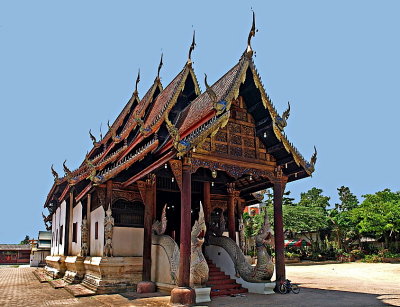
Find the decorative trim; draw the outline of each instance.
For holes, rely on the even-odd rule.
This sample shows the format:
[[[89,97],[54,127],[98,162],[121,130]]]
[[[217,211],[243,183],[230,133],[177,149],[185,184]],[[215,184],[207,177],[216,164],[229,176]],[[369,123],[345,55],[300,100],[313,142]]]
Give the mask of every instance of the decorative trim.
[[[181,192],[182,190],[182,164],[180,160],[169,160],[168,162],[174,177],[175,177],[176,182]]]

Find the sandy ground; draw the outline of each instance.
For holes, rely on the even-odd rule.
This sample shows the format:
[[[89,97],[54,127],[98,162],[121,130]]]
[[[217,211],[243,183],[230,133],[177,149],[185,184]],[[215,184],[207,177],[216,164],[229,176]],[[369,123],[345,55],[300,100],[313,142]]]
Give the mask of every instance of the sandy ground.
[[[346,263],[342,264],[290,265],[286,267],[288,278],[301,286],[300,294],[277,294],[267,295],[249,294],[243,297],[224,297],[214,298],[212,302],[196,305],[209,307],[224,306],[228,307],[295,306],[305,307],[316,306],[358,306],[362,307],[369,306],[400,306],[400,264],[379,264]],[[53,289],[48,283],[40,284],[33,274],[33,268],[12,268],[0,267],[0,306],[98,306],[144,306],[148,307],[169,306],[169,296],[150,298],[137,298],[134,293],[130,293],[119,295],[101,295],[83,298],[75,298],[63,289]]]

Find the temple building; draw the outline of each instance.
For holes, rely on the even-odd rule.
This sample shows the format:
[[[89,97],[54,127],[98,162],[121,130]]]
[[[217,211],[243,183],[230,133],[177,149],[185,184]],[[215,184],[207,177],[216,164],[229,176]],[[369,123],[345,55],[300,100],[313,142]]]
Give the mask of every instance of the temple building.
[[[287,183],[307,177],[313,173],[316,160],[316,151],[308,163],[288,139],[284,131],[289,116],[290,106],[281,116],[273,105],[264,88],[254,62],[251,40],[256,33],[254,15],[253,22],[248,38],[247,48],[235,65],[210,86],[205,75],[206,92],[201,92],[191,59],[195,44],[194,35],[187,60],[182,69],[168,85],[163,86],[160,77],[162,58],[154,82],[142,97],[137,91],[139,76],[132,96],[104,136],[98,139],[89,132],[94,145],[76,170],[70,170],[64,161],[64,176],[59,176],[53,168],[54,181],[44,205],[50,212],[44,219],[52,233],[51,255],[46,258],[48,275],[64,279],[66,289],[77,295],[81,293],[110,293],[131,290],[146,292],[158,290],[171,292],[171,301],[181,303],[202,302],[209,296],[248,292],[269,293],[275,284],[270,281],[275,269],[277,283],[285,279],[282,197]],[[243,235],[242,214],[245,206],[260,202],[260,191],[272,187],[274,195],[274,228],[272,232],[267,215],[260,233],[255,238],[258,260],[255,267],[246,262],[243,252]],[[274,264],[266,247],[267,243],[275,246],[276,259]]]

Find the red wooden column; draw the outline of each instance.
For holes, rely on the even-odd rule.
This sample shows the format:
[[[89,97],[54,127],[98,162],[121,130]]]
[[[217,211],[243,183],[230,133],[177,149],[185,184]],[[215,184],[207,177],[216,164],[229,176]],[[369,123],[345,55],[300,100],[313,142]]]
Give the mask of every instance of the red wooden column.
[[[152,255],[151,251],[152,245],[152,226],[154,218],[155,196],[154,196],[156,188],[156,177],[154,174],[150,174],[146,180],[147,181],[138,181],[138,187],[144,202],[145,209],[144,210],[144,226],[143,249],[143,262],[142,281],[138,283],[137,288],[137,293],[148,293],[155,292],[155,284],[151,280],[151,259]]]
[[[204,182],[203,185],[203,207],[205,219],[206,226],[207,228],[209,227],[210,219],[211,199],[210,190],[210,182]]]
[[[284,248],[284,243],[283,220],[282,203],[283,195],[287,179],[286,177],[282,176],[282,172],[278,168],[277,174],[273,181],[274,203],[274,225],[275,247],[275,259],[276,281],[276,286],[279,286],[279,282],[286,280],[285,273]]]
[[[190,281],[190,269],[191,247],[191,165],[190,158],[184,158],[182,169],[182,178],[181,201],[181,215],[180,238],[180,261],[178,279],[178,284],[179,288],[174,288],[171,292],[171,296],[170,303],[177,304],[189,305],[195,303],[195,291],[189,287]]]
[[[227,188],[228,194],[228,227],[229,237],[236,242],[235,218],[235,213],[236,201],[237,197],[239,197],[240,192],[235,190],[235,186],[234,183],[229,183]]]

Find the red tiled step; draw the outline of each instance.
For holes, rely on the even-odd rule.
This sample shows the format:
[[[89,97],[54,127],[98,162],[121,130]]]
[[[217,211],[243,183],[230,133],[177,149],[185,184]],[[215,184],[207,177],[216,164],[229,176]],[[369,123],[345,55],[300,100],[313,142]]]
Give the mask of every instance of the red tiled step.
[[[249,292],[246,288],[244,288],[233,279],[232,279],[218,268],[216,265],[209,260],[207,261],[209,268],[209,279],[207,283],[207,286],[211,287],[211,292],[210,294],[212,297],[217,296],[235,295]]]

